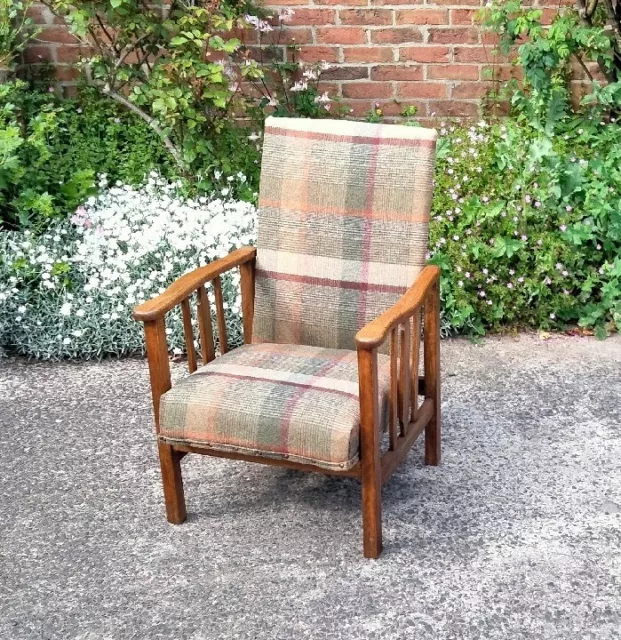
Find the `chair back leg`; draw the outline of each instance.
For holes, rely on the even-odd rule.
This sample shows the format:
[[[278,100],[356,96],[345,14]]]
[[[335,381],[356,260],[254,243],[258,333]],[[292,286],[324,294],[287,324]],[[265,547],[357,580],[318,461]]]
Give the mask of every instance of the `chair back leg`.
[[[167,518],[168,522],[175,524],[182,524],[187,518],[180,461],[181,462],[182,454],[175,451],[171,445],[159,442],[158,446],[164,493]]]

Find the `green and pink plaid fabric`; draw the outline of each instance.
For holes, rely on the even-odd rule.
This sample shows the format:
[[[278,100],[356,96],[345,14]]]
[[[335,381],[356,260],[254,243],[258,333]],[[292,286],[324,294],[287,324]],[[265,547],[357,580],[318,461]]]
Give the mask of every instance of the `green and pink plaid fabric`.
[[[413,282],[424,265],[428,244],[428,225],[432,194],[436,131],[422,128],[330,120],[268,118],[266,123],[261,176],[255,310],[253,342],[302,344],[331,348],[354,349],[357,331],[392,305]]]
[[[294,345],[258,344],[240,347],[218,358],[178,383],[162,397],[160,412],[160,438],[166,442],[205,445],[218,450],[265,456],[312,464],[327,469],[349,469],[359,461],[359,425],[360,419],[357,359],[353,351]],[[389,387],[389,358],[380,355],[379,384],[383,427],[387,420]]]

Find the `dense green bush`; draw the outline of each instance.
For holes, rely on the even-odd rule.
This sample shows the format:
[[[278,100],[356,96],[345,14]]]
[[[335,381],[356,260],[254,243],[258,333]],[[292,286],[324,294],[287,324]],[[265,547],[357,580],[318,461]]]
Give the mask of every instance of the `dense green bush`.
[[[139,117],[87,87],[81,88],[76,99],[62,99],[52,90],[34,90],[24,83],[18,81],[0,85],[0,225],[9,229],[28,228],[42,233],[54,218],[64,218],[97,191],[97,176],[103,174],[113,183],[118,180],[128,185],[141,185],[150,171],[157,169],[162,175],[174,179],[178,172],[160,139]],[[252,130],[230,123],[221,127],[218,137],[204,142],[210,153],[203,156],[204,163],[192,182],[185,185],[187,191],[211,192],[217,186],[212,179],[215,170],[230,176],[240,171],[249,176],[248,184],[238,186],[240,197],[251,199],[259,167],[259,151]]]
[[[0,223],[5,227],[43,229],[54,217],[64,217],[96,192],[96,173],[104,173],[114,180],[118,179],[131,184],[142,183],[151,168],[160,167],[166,172],[168,163],[158,138],[138,119],[88,90],[82,91],[77,99],[65,100],[58,97],[54,91],[31,90],[25,83],[17,81],[0,86]]]
[[[621,130],[616,123],[593,117],[580,118],[557,112],[555,122],[508,121],[467,127],[450,125],[441,128],[431,231],[431,261],[442,267],[443,324],[446,331],[482,333],[509,327],[557,328],[576,323],[602,334],[621,327]]]

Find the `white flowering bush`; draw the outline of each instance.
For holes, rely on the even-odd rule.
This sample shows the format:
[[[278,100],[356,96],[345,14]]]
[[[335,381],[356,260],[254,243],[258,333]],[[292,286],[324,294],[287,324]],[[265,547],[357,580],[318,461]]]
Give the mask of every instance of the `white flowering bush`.
[[[241,174],[227,180],[216,196],[193,199],[178,194],[180,185],[168,182],[153,173],[142,189],[120,184],[109,188],[104,177],[100,183],[101,194],[88,200],[73,216],[50,227],[45,234],[37,237],[27,231],[0,234],[0,345],[19,353],[44,359],[85,358],[141,353],[144,348],[142,325],[132,319],[131,312],[136,305],[156,296],[181,275],[226,255],[235,248],[255,243],[256,211],[252,204],[231,199],[232,189],[246,178]],[[235,344],[241,342],[239,282],[238,271],[222,277],[229,342]],[[167,315],[167,331],[171,348],[180,354],[184,344],[180,310],[176,308]],[[208,289],[212,303],[214,294]]]

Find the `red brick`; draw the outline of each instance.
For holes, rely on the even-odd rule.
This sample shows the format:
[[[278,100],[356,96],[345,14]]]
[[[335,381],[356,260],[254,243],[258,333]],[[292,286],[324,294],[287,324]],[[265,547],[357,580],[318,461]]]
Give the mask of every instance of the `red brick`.
[[[419,9],[397,10],[396,20],[397,24],[402,25],[406,24],[419,25],[439,25],[448,24],[448,10],[443,10],[420,8]]]
[[[423,70],[421,66],[388,65],[371,67],[371,79],[375,81],[418,81],[423,80]]]
[[[394,58],[392,49],[388,47],[382,47],[375,46],[371,47],[350,47],[342,49],[345,62],[392,62]]]
[[[270,6],[281,6],[302,5],[307,5],[309,0],[270,0],[269,3]]]
[[[357,6],[366,7],[367,5],[366,0],[316,0],[315,3],[317,5],[340,5]],[[304,0],[305,5],[309,0]],[[270,5],[272,1],[270,0]]]
[[[475,65],[447,65],[427,65],[427,79],[469,80],[479,80],[480,72],[480,67]]]
[[[385,5],[398,6],[406,6],[410,7],[413,5],[422,5],[424,0],[373,0],[373,4],[379,6]]]
[[[293,27],[289,27],[281,33],[277,30],[271,32],[263,35],[260,41],[264,44],[278,44],[282,45],[295,44],[309,44],[313,43],[312,28]]]
[[[428,106],[430,114],[434,113],[438,116],[461,117],[476,117],[479,113],[479,108],[477,102],[470,102],[451,100],[445,100],[441,101],[431,101]]]
[[[426,107],[424,103],[411,101],[403,102],[396,100],[390,101],[380,101],[377,103],[382,111],[382,115],[387,116],[400,116],[405,108],[409,106],[415,106],[417,109],[417,113],[426,113]]]
[[[481,31],[481,42],[486,45],[494,47],[499,44],[500,38],[498,34],[487,31]]]
[[[333,63],[338,61],[338,48],[325,46],[304,45],[299,48],[298,55],[299,59],[306,62],[319,62],[324,61]]]
[[[411,61],[427,63],[444,63],[448,61],[449,48],[444,46],[417,46],[413,47],[407,47],[399,49],[399,61]]]
[[[57,26],[55,27],[49,27],[42,30],[37,37],[38,42],[48,43],[71,44],[77,44],[79,41],[65,28],[61,26]]]
[[[480,4],[480,0],[434,0],[434,4],[439,5],[457,5],[461,7],[464,6],[475,6],[479,7],[481,3]]]
[[[414,83],[409,82],[405,83],[399,83],[397,86],[397,95],[400,97],[424,99],[429,98],[443,98],[447,97],[447,86],[445,82],[437,83],[424,82]]]
[[[434,44],[476,44],[479,40],[479,30],[474,28],[460,27],[452,28],[430,28],[428,32],[429,36],[428,42]]]
[[[369,73],[368,67],[362,66],[347,66],[337,65],[331,69],[323,72],[321,76],[323,80],[357,80],[368,79]]]
[[[399,44],[413,42],[422,42],[422,34],[418,28],[402,27],[400,28],[394,28],[374,30],[371,33],[371,41],[374,43],[382,43]]]
[[[493,80],[505,82],[512,79],[516,79],[521,80],[523,76],[522,68],[511,65],[504,64],[502,65],[481,66],[481,78],[485,80]]]
[[[456,47],[454,51],[454,56],[455,62],[479,62],[483,63],[492,61],[496,57],[492,54],[492,50],[484,47]]]
[[[363,44],[367,41],[365,31],[362,27],[321,27],[316,29],[316,38],[318,43],[339,44]]]
[[[478,99],[484,97],[492,88],[492,83],[488,82],[464,82],[452,88],[451,97],[457,99]]]
[[[27,47],[24,53],[24,59],[27,64],[48,63],[54,61],[54,53],[55,47],[51,46],[37,45],[32,45]]]
[[[355,82],[351,83],[344,83],[342,86],[342,93],[345,98],[364,99],[378,99],[391,97],[392,91],[391,83],[370,82]]]
[[[336,12],[334,9],[320,8],[299,8],[294,11],[294,14],[291,19],[287,24],[295,26],[323,25],[334,24],[335,22]]]
[[[76,63],[80,58],[88,55],[88,50],[86,47],[70,46],[64,46],[56,48],[56,60],[60,63]]]
[[[250,58],[259,62],[283,62],[285,49],[284,47],[261,47],[251,46],[246,49]],[[214,58],[209,58],[213,61],[214,61]]]
[[[365,26],[376,25],[388,25],[392,24],[392,10],[386,9],[348,9],[339,11],[339,16],[342,24],[349,25],[361,25]]]
[[[54,72],[55,70],[55,80],[63,82],[72,82],[77,80],[79,76],[79,72],[78,69],[72,66],[56,66]]]
[[[541,20],[542,24],[546,25],[550,25],[555,19],[559,14],[559,10],[556,8],[542,8],[542,15]]]
[[[351,101],[347,100],[346,106],[350,109],[349,117],[356,118],[364,118],[369,115],[374,106],[374,101],[366,100],[359,100]]]
[[[33,22],[38,25],[53,24],[53,20],[54,16],[48,8],[41,5],[36,5],[30,7],[27,12],[27,16],[32,19]]]
[[[450,23],[453,25],[471,25],[475,23],[475,18],[477,10],[473,9],[450,9]]]

